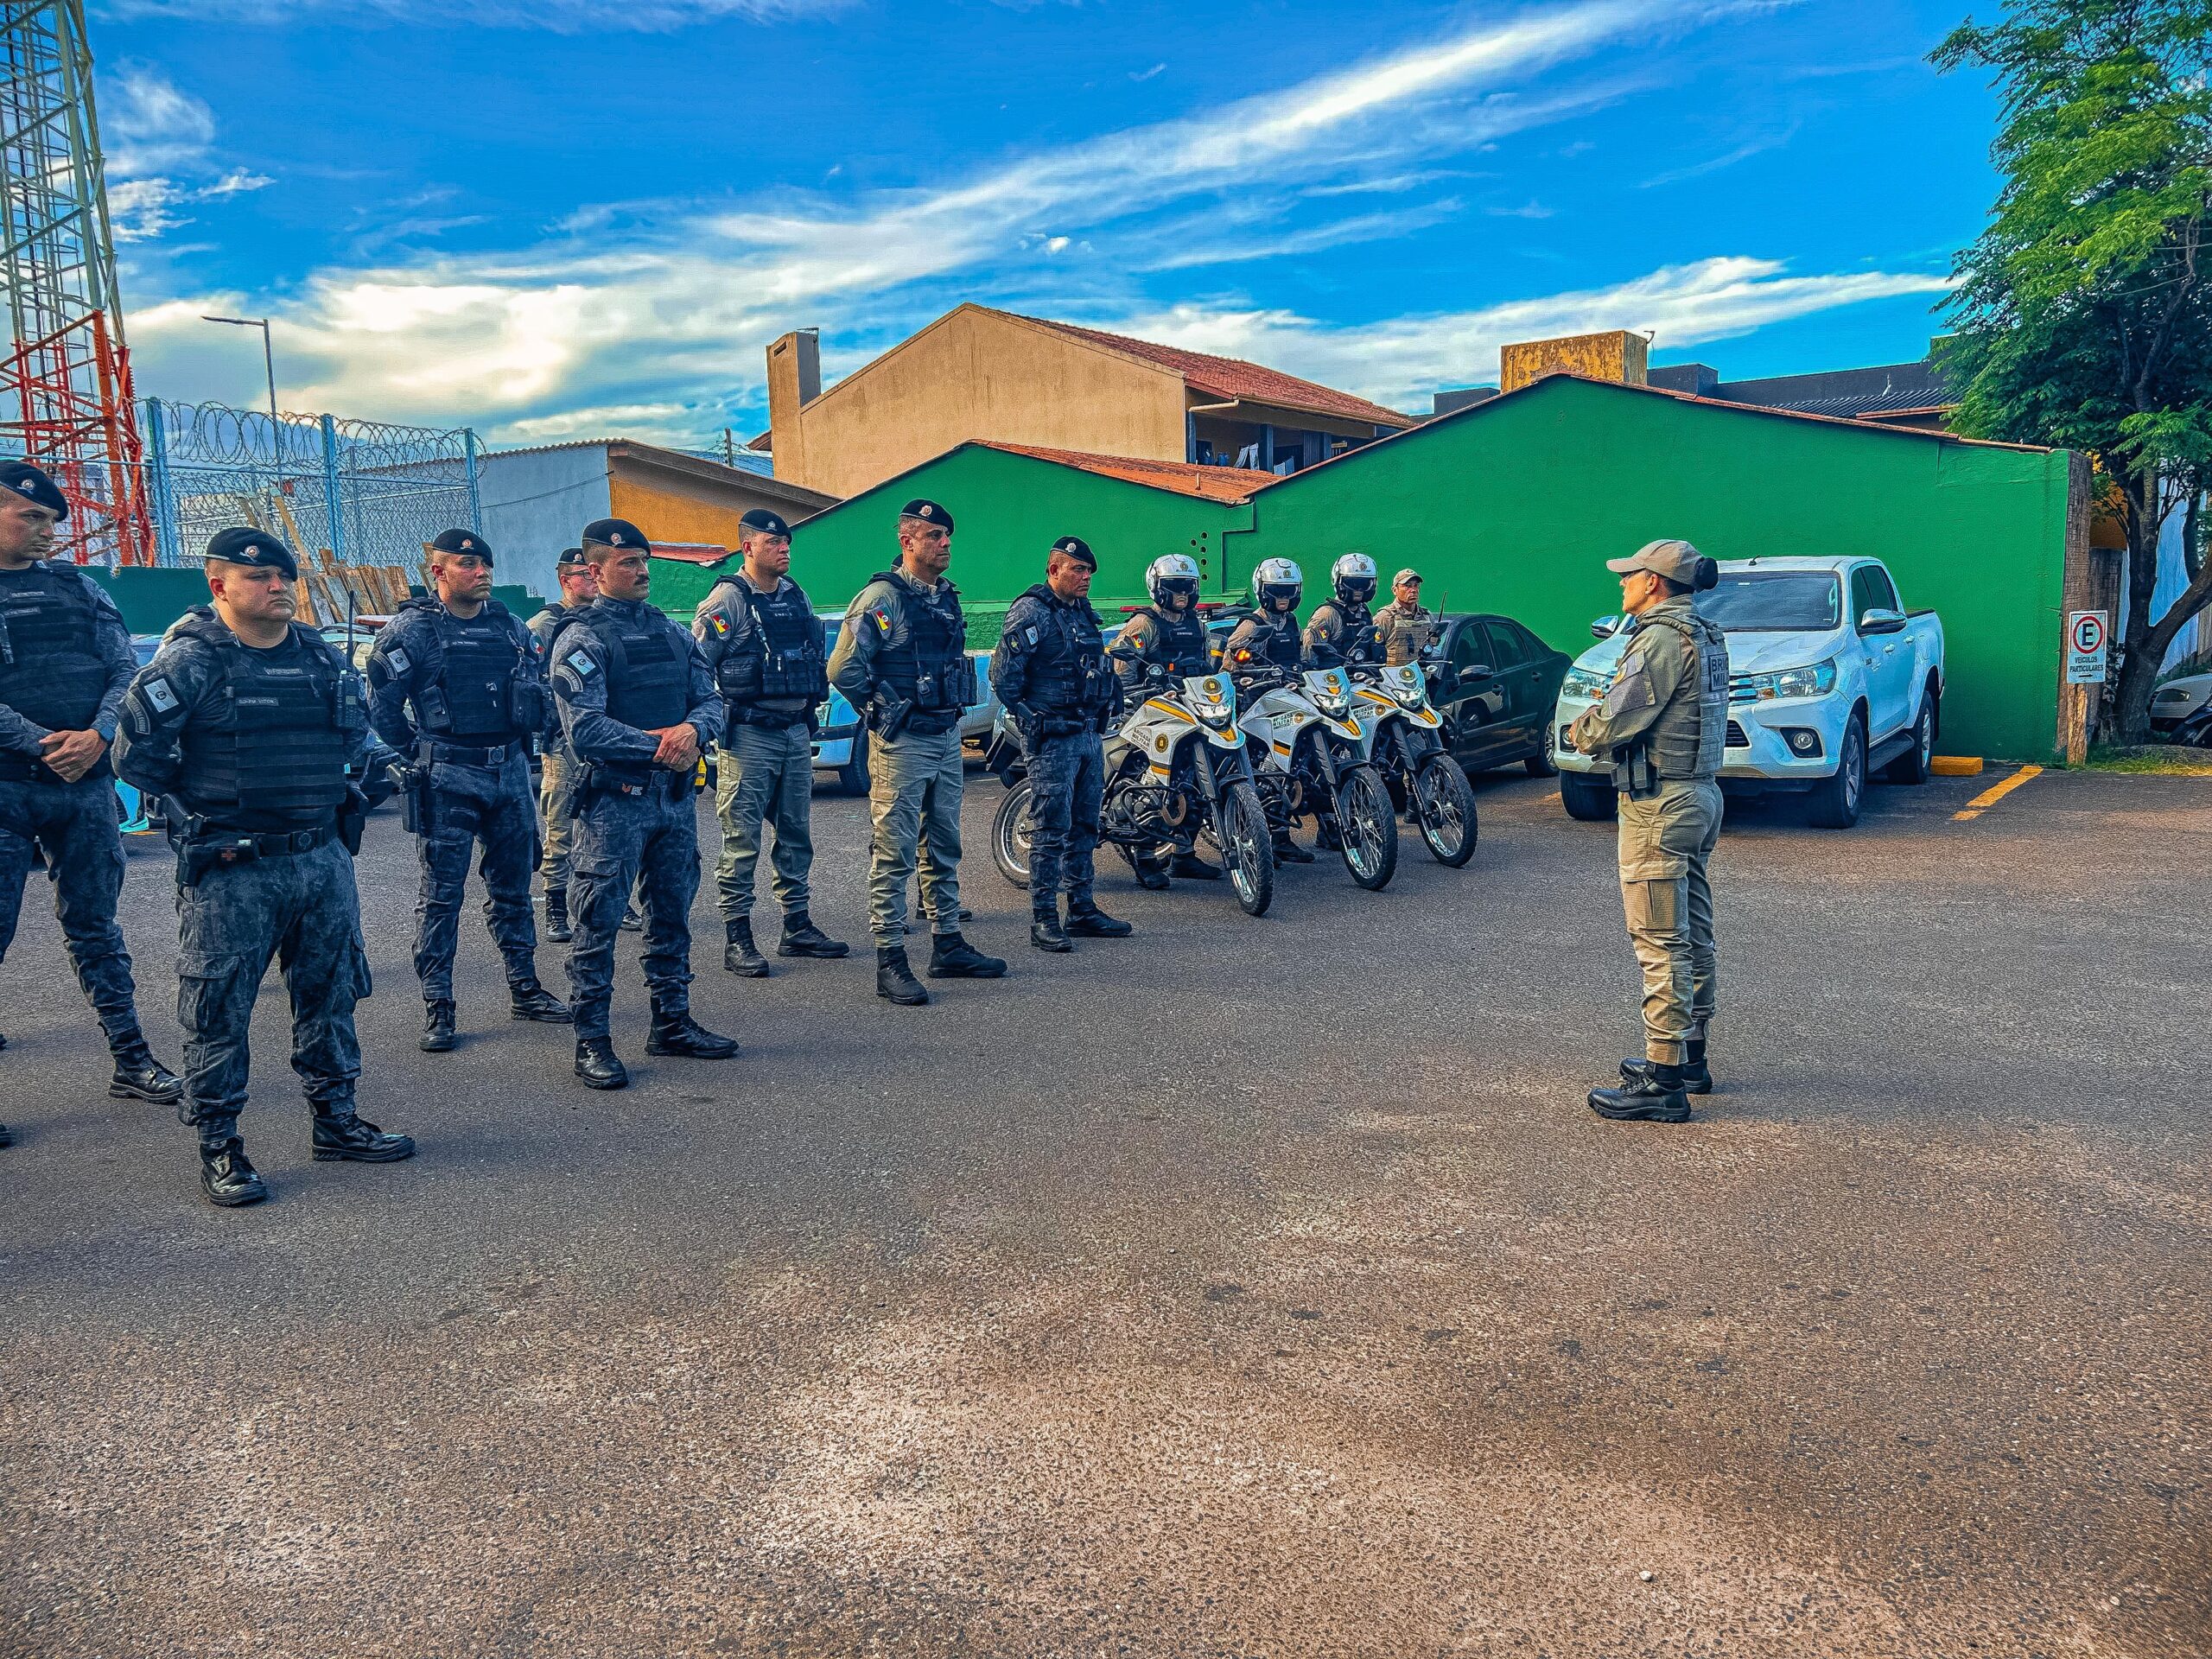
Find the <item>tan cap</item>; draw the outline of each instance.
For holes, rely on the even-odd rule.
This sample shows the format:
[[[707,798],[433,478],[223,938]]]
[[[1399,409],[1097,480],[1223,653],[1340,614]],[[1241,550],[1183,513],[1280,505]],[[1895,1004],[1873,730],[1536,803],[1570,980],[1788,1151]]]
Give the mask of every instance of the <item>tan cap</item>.
[[[1421,582],[1422,579],[1421,573],[1412,568],[1408,567],[1398,570],[1392,579],[1392,584],[1394,588],[1409,582]]]
[[[1694,582],[1696,565],[1701,556],[1693,544],[1682,539],[1662,539],[1650,542],[1628,558],[1606,561],[1607,569],[1619,575],[1643,570],[1650,571],[1687,586]]]

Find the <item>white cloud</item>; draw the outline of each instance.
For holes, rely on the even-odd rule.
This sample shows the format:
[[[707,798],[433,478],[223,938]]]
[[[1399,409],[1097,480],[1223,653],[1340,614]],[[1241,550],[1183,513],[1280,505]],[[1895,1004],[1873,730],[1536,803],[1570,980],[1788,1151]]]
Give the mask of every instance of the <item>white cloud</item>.
[[[357,22],[540,29],[559,33],[588,33],[612,29],[658,32],[733,20],[771,23],[844,10],[855,0],[473,0],[473,3],[438,3],[436,0],[110,0],[105,10],[119,17],[175,17],[200,22],[295,27],[319,14]]]
[[[1398,407],[1411,408],[1437,389],[1497,382],[1498,349],[1505,343],[1612,329],[1648,332],[1660,348],[1676,348],[1742,335],[1770,323],[1867,301],[1947,292],[1948,279],[1936,276],[1876,272],[1791,276],[1779,261],[1724,256],[1662,269],[1618,285],[1509,302],[1468,311],[1406,316],[1364,325],[1333,327],[1280,310],[1215,308],[1190,305],[1093,321],[1100,327],[1192,349],[1256,360]]]
[[[267,175],[235,167],[205,182],[194,182],[214,171],[215,120],[207,103],[177,87],[154,66],[126,60],[117,67],[102,97],[105,112],[101,124],[111,220],[117,240],[126,243],[156,239],[191,220],[178,210],[188,203],[219,199],[264,188],[274,181]]]
[[[1129,72],[1128,79],[1134,82],[1142,82],[1151,79],[1164,72],[1167,67],[1165,61],[1160,61],[1141,72]]]
[[[1182,246],[1139,267],[1146,270],[1159,271],[1302,255],[1338,246],[1394,238],[1455,217],[1462,206],[1457,199],[1447,199],[1402,211],[1350,217],[1307,229],[1255,241],[1230,241]]]

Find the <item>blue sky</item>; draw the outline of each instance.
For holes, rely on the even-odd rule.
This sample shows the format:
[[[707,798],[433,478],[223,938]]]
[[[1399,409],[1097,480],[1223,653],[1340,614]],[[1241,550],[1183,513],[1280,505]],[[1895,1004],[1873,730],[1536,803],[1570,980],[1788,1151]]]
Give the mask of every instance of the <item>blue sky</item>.
[[[1493,380],[1499,343],[1595,327],[1653,331],[1655,361],[1707,360],[1732,378],[1917,357],[1955,249],[1978,231],[1993,194],[1986,88],[1928,71],[1924,54],[1961,15],[1960,2],[1589,0],[1527,6],[1103,0],[907,4],[850,0],[98,0],[91,23],[130,331],[142,389],[171,397],[260,401],[257,340],[199,314],[271,315],[286,407],[477,428],[501,443],[614,434],[696,443],[765,425],[762,346],[787,328],[819,326],[831,380],[964,299],[1255,359],[1418,412],[1435,389]]]

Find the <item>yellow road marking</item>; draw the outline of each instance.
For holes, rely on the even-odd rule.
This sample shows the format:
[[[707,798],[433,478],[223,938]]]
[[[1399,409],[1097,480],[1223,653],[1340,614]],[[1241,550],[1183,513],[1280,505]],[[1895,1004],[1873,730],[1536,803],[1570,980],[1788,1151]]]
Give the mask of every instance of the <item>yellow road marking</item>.
[[[2033,765],[2024,765],[2017,772],[1974,798],[1965,809],[1955,813],[1955,821],[1967,821],[1978,817],[2011,791],[2041,774],[2043,768]]]

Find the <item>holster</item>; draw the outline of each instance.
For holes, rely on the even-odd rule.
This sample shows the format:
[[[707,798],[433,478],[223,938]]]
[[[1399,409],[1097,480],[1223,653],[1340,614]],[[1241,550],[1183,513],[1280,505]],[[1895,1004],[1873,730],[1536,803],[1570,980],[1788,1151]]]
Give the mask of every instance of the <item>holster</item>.
[[[369,810],[366,797],[358,787],[348,785],[346,800],[339,806],[335,827],[337,836],[349,855],[358,855]]]
[[[194,887],[213,869],[232,864],[255,861],[261,856],[257,839],[251,835],[226,835],[187,840],[179,845],[180,884]]]
[[[885,739],[896,739],[913,712],[915,705],[912,700],[879,694],[871,702],[868,718],[870,728]]]
[[[1640,740],[1613,751],[1611,780],[1616,790],[1633,798],[1642,798],[1656,792],[1660,780],[1647,743]]]

